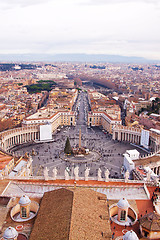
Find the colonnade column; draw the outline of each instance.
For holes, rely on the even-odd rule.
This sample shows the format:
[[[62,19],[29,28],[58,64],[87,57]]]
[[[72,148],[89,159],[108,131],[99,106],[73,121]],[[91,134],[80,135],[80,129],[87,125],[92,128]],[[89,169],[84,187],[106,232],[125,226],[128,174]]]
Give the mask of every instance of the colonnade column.
[[[6,151],[11,148],[11,147],[15,145],[22,144],[25,142],[27,142],[32,141],[37,139],[38,141],[40,134],[39,130],[35,128],[36,129],[32,128],[34,129],[30,128],[32,129],[27,129],[28,132],[24,132],[24,130],[20,131],[16,130],[13,130],[10,134],[6,136],[4,134],[4,139],[2,144],[1,145],[2,148]],[[30,131],[32,132],[29,132]]]

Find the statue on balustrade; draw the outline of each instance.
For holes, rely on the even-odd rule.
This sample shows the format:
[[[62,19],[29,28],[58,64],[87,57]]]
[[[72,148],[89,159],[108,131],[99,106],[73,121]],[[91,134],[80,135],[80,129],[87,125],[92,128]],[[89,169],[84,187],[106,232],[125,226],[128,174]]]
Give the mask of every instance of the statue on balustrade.
[[[58,171],[56,167],[54,167],[52,171],[53,173],[53,180],[56,180],[57,178],[57,173]]]
[[[74,169],[75,180],[78,181],[79,179],[79,167],[77,165]]]
[[[69,173],[70,171],[68,167],[66,167],[65,170],[64,175],[65,173],[65,180],[69,180],[70,178]]]
[[[101,175],[102,171],[99,167],[98,172],[98,181],[102,181],[102,176]]]
[[[90,168],[87,167],[85,170],[85,181],[88,181],[88,179]]]
[[[110,173],[108,169],[105,171],[105,182],[108,182],[109,180],[109,175]]]
[[[128,170],[125,172],[125,182],[128,182],[130,174]]]
[[[44,169],[44,178],[47,182],[49,177],[48,175],[48,172],[49,170],[46,166]]]
[[[4,173],[5,176],[8,176],[8,168],[9,167],[5,166]]]

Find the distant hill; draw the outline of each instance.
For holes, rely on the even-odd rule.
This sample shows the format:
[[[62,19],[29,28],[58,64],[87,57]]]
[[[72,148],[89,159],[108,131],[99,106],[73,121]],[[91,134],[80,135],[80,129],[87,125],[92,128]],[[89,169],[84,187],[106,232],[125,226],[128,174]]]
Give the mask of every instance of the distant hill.
[[[130,57],[118,55],[97,54],[0,54],[0,61],[6,61],[10,62],[21,61],[19,62],[26,61],[28,62],[33,61],[56,62],[100,62],[119,63],[156,63],[160,62],[160,61],[149,60],[141,57]]]

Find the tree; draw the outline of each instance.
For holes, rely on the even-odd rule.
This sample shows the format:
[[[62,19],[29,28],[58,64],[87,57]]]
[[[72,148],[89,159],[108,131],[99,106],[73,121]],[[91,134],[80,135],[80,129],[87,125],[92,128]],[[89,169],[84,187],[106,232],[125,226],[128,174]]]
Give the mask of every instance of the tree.
[[[155,107],[154,103],[155,103],[154,99],[152,102],[152,111],[153,111]]]
[[[156,97],[155,100],[156,103],[160,102],[160,98]]]
[[[72,152],[72,149],[69,138],[67,137],[66,143],[65,144],[64,153],[69,154],[73,153]]]

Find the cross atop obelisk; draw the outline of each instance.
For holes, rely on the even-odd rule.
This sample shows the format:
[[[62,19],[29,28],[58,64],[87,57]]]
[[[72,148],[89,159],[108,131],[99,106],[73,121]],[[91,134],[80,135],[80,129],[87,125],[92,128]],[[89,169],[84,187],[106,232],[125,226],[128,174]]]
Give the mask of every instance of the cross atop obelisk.
[[[79,128],[79,150],[81,147],[81,128]]]

